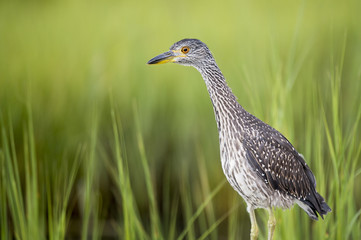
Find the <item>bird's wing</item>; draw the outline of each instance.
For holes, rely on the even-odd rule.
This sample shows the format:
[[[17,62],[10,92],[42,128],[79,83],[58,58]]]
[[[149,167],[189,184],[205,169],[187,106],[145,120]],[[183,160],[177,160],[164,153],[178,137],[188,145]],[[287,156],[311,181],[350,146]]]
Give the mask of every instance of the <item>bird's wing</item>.
[[[312,191],[314,191],[316,183],[314,176],[301,155],[297,152],[288,140],[281,134],[272,128],[265,134],[261,134],[256,138],[243,139],[243,141],[248,161],[252,167],[262,179],[274,189],[292,196],[298,199],[303,199]]]

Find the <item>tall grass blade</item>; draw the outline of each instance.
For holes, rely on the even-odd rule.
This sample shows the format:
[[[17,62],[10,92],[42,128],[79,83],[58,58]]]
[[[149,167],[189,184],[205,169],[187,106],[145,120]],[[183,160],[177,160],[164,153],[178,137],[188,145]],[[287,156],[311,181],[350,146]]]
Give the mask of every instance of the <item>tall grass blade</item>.
[[[220,183],[216,186],[216,187],[204,201],[198,208],[191,218],[189,219],[186,227],[185,228],[178,237],[177,240],[179,240],[184,239],[184,238],[195,221],[200,215],[205,208],[213,198],[221,189],[225,184],[227,182],[225,179]]]
[[[154,188],[152,183],[153,181],[151,177],[150,171],[144,145],[144,143],[141,130],[139,117],[136,105],[134,102],[133,109],[134,109],[135,123],[137,131],[137,138],[140,155],[141,162],[144,174],[144,178],[146,185],[147,193],[149,198],[150,204],[150,212],[152,232],[152,238],[154,239],[158,239],[162,238],[162,234],[160,228],[160,224],[158,212],[158,208],[156,203],[155,194]]]

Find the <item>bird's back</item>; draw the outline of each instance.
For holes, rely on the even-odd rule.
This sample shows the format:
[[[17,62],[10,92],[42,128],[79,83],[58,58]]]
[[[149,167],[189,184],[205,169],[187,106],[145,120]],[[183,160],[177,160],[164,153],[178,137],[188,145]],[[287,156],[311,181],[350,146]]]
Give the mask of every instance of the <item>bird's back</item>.
[[[248,204],[254,204],[254,207],[267,207],[263,205],[287,208],[291,206],[295,202],[299,204],[308,214],[312,219],[317,219],[317,211],[321,216],[327,213],[330,209],[316,190],[316,181],[312,172],[306,163],[302,155],[298,153],[289,141],[279,132],[270,126],[246,111],[239,105],[237,109],[235,117],[230,121],[223,120],[226,124],[232,122],[234,130],[228,131],[234,134],[225,134],[223,130],[219,129],[220,135],[231,140],[222,140],[228,142],[228,146],[234,144],[233,151],[237,149],[238,153],[236,159],[233,153],[228,152],[228,156],[222,155],[223,164],[232,186],[236,185],[238,180],[239,184],[235,189],[243,195],[258,195],[256,200]],[[240,170],[235,168],[230,169],[230,165],[236,166],[237,164],[246,169]],[[244,196],[245,200],[251,201],[253,197]],[[246,183],[242,178],[249,177]],[[231,129],[232,127],[223,126],[226,129]],[[245,173],[238,173],[243,170]],[[234,164],[230,163],[234,160]],[[243,177],[244,174],[248,175]]]

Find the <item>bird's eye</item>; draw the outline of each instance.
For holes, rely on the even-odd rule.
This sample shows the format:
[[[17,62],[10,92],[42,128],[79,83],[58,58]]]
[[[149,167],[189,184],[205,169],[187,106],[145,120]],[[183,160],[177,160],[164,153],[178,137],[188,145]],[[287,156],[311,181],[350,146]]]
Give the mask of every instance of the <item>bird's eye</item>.
[[[186,47],[182,47],[181,52],[185,54],[187,54],[189,51],[189,47],[185,46]]]

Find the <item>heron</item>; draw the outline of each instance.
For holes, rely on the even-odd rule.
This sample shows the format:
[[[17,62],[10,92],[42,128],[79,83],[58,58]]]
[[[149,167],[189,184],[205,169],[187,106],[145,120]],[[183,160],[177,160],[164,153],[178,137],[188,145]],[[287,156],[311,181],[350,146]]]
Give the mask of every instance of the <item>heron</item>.
[[[254,240],[258,238],[259,231],[254,210],[260,208],[267,209],[269,214],[268,225],[268,240],[273,239],[276,223],[273,208],[287,209],[297,203],[313,220],[318,220],[318,215],[322,217],[332,210],[316,190],[316,182],[315,177],[304,158],[280,132],[245,110],[238,102],[236,97],[228,85],[211,52],[205,43],[197,39],[183,39],[173,44],[169,50],[149,60],[148,64],[163,64],[169,62],[196,68],[201,74],[207,88],[213,107],[219,135],[221,165],[226,178],[235,191],[243,198],[246,203],[251,223],[250,239]]]

